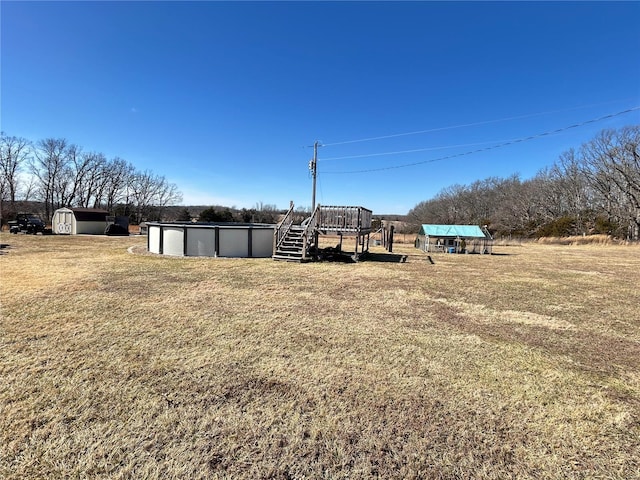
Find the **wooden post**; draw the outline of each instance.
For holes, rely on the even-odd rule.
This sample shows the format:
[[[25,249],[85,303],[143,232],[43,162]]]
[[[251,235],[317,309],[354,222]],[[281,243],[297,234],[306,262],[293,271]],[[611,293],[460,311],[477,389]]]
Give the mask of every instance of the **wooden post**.
[[[388,252],[392,253],[393,245],[394,227],[392,224],[390,227],[389,235],[388,248]]]

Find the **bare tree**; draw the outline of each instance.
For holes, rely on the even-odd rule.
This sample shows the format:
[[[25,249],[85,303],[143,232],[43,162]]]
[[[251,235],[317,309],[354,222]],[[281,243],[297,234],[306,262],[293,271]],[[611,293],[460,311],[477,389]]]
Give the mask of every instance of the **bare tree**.
[[[634,240],[640,239],[640,126],[632,126],[616,130],[605,130],[578,150],[565,151],[551,167],[543,169],[532,179],[523,182],[515,175],[508,178],[490,178],[475,182],[468,186],[456,185],[443,189],[434,198],[420,203],[408,213],[409,221],[415,225],[422,223],[489,223],[494,231],[510,234],[515,233],[529,236],[537,232],[561,232],[565,234],[578,234],[594,230],[600,218],[605,225],[622,225],[624,230],[620,233]]]
[[[139,223],[152,217],[160,217],[163,207],[173,204],[178,203],[182,201],[182,195],[175,184],[168,183],[166,179],[162,176],[158,176],[149,171],[145,171],[134,174],[129,185],[131,198],[134,206],[134,222]]]
[[[99,153],[83,153],[79,161],[74,164],[75,185],[74,200],[75,205],[86,208],[93,207],[98,207],[100,202],[98,198],[100,187],[103,181],[104,172],[107,161],[103,154]]]
[[[99,191],[96,195],[96,207],[99,203],[109,210],[112,210],[116,204],[121,203],[129,204],[130,200],[130,195],[136,174],[135,168],[129,163],[120,157],[117,157],[104,164],[101,170],[101,179]]]
[[[64,164],[54,183],[54,194],[55,208],[74,206],[79,191],[81,179],[86,173],[81,148],[74,144],[69,144],[64,153]]]
[[[133,205],[135,220],[160,216],[164,207],[181,202],[182,195],[177,186],[167,181],[164,177],[156,175],[149,171],[139,172],[129,162],[117,157],[108,161],[102,153],[83,152],[82,148],[62,138],[48,138],[38,141],[34,148],[27,139],[8,136],[3,131],[0,135],[0,224],[4,200],[9,200],[13,206],[19,195],[21,183],[19,173],[27,168],[27,177],[22,194],[24,200],[37,199],[43,201],[45,217],[50,218],[54,210],[63,206],[100,207],[113,211],[124,206],[124,214],[128,214],[128,206]],[[265,205],[262,210],[267,210],[272,206]]]
[[[0,132],[0,219],[2,215],[2,203],[5,199],[9,200],[11,213],[15,213],[15,204],[17,195],[19,188],[20,173],[25,165],[31,152],[31,145],[28,140],[20,137],[8,136],[4,132]]]
[[[616,130],[606,130],[602,132],[593,140],[581,148],[583,171],[592,186],[599,194],[602,207],[611,218],[626,225],[628,239],[640,240],[640,126],[634,126]]]
[[[154,199],[154,204],[158,211],[158,217],[161,217],[165,207],[182,202],[182,194],[178,189],[177,185],[166,181],[165,177],[157,177],[158,184],[157,186],[156,195]]]
[[[59,200],[60,187],[59,183],[61,175],[63,175],[68,162],[67,152],[68,144],[67,139],[58,139],[50,138],[39,141],[30,165],[31,171],[37,179],[37,191],[41,199],[45,204],[45,215],[49,219],[55,208],[59,208],[62,205],[57,204],[55,200]]]

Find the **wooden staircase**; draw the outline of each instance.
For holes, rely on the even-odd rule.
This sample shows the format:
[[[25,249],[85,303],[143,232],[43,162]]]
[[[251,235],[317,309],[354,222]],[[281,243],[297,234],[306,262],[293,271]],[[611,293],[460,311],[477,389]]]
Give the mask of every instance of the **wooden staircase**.
[[[310,217],[305,219],[299,224],[301,219],[294,216],[294,206],[292,201],[289,210],[275,228],[274,235],[273,259],[282,261],[303,262],[315,260],[319,258],[318,241],[318,235],[339,234],[341,247],[343,235],[355,237],[356,243],[353,257],[356,261],[360,255],[368,252],[369,235],[371,231],[372,212],[362,207],[346,206],[323,206],[317,205]]]
[[[275,260],[295,262],[301,262],[306,261],[304,235],[305,228],[299,225],[291,225],[280,244],[276,248],[276,250],[272,258]]]

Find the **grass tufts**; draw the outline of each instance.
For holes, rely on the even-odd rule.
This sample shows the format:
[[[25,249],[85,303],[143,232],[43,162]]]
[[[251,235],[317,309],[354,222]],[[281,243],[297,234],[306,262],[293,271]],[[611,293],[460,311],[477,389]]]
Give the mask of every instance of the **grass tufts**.
[[[10,245],[0,257],[1,286],[0,365],[0,478],[232,478],[236,479],[371,478],[532,478],[639,478],[640,464],[640,291],[640,259],[635,248],[609,244],[567,246],[540,242],[494,248],[496,255],[440,255],[434,264],[410,245],[397,244],[393,251],[407,256],[406,263],[379,262],[290,264],[258,259],[169,258],[145,253],[145,238],[1,235],[0,243]]]

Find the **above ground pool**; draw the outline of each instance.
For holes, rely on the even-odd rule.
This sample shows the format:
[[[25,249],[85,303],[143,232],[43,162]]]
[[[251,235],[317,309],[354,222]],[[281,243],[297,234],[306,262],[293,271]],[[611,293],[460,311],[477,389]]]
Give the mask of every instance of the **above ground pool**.
[[[147,245],[148,251],[152,253],[176,256],[236,257],[249,258],[262,258],[271,257],[273,253],[273,242],[275,225],[267,224],[219,223],[185,223],[147,222],[148,232]]]

